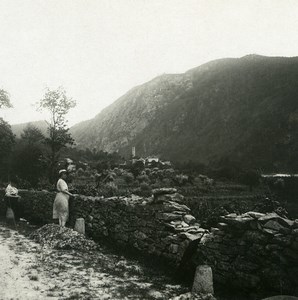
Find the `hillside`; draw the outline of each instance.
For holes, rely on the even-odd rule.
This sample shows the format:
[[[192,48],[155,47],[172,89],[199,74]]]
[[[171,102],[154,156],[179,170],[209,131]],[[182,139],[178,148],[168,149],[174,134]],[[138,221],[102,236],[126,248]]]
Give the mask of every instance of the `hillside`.
[[[258,167],[265,171],[293,171],[298,169],[298,86],[296,82],[298,77],[298,57],[289,58],[249,55],[241,58],[220,59],[200,66],[183,74],[173,75],[162,75],[145,84],[134,88],[100,113],[94,119],[78,124],[71,129],[79,147],[99,148],[108,151],[119,151],[124,154],[130,153],[131,146],[136,146],[137,155],[157,154],[166,159],[177,161],[186,161],[190,160],[206,164],[220,164],[235,162],[247,167]]]
[[[31,122],[18,124],[11,125],[12,132],[19,138],[24,129],[28,126],[34,126],[41,130],[42,134],[46,135],[47,131],[47,129],[48,125],[47,125],[46,121],[33,121],[35,122]]]

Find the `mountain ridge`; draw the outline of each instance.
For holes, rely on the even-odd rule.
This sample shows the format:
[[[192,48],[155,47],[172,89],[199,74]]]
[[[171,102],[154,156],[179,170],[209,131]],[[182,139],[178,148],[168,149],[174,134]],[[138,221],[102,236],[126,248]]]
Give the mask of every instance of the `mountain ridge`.
[[[296,159],[295,152],[297,147],[296,130],[296,121],[298,89],[296,82],[298,75],[298,57],[270,57],[258,55],[249,55],[239,58],[225,58],[209,62],[180,74],[165,74],[132,89],[125,94],[83,126],[72,127],[71,131],[79,147],[97,148],[107,151],[118,151],[125,155],[129,155],[131,147],[135,145],[138,155],[147,155],[156,154],[163,158],[178,161],[192,161],[207,164],[228,160],[244,162],[245,165],[268,169],[272,168],[285,169],[291,168],[291,160]]]
[[[249,168],[256,168],[266,171],[298,171],[298,87],[296,83],[298,76],[298,57],[271,57],[252,54],[237,58],[225,58],[212,61],[191,69],[181,74],[162,74],[145,83],[134,87],[103,110],[93,118],[79,123],[71,127],[70,131],[75,139],[78,148],[93,148],[110,152],[116,151],[129,158],[132,146],[136,147],[137,156],[157,155],[164,159],[179,162],[191,161],[213,166],[234,164]]]

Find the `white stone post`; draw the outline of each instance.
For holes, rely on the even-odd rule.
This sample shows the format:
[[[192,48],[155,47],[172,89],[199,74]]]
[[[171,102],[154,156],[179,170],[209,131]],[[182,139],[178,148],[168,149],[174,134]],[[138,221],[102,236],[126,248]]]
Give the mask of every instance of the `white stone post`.
[[[210,266],[206,265],[199,265],[196,269],[193,285],[192,289],[192,293],[205,294],[212,294],[214,293],[213,284],[213,279],[212,270]]]
[[[84,218],[79,218],[77,219],[76,220],[76,224],[75,222],[74,230],[80,233],[85,235],[85,223]]]

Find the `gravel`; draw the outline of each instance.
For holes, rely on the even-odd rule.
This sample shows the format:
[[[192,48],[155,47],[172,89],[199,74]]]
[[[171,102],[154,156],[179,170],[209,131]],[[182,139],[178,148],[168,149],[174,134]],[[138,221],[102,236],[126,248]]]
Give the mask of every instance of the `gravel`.
[[[53,224],[47,224],[42,227],[38,229],[30,234],[30,238],[37,242],[50,247],[54,249],[75,250],[86,251],[95,250],[99,250],[99,245],[93,241],[87,238],[83,235],[72,229],[64,227],[60,227],[59,225]]]

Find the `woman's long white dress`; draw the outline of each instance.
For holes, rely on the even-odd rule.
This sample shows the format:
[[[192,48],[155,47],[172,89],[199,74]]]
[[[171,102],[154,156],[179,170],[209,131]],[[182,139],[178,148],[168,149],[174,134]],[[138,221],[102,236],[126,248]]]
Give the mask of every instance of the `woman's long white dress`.
[[[60,219],[65,221],[66,222],[68,218],[69,214],[69,195],[66,194],[62,192],[64,191],[68,191],[68,187],[66,182],[62,179],[60,178],[57,183],[57,187],[58,193],[57,193],[54,201],[53,210],[53,219]]]

